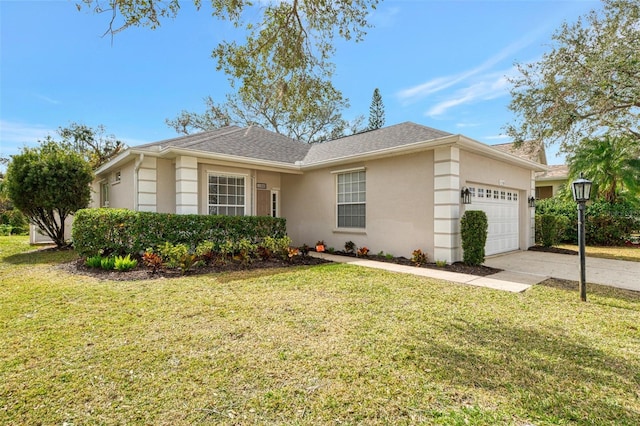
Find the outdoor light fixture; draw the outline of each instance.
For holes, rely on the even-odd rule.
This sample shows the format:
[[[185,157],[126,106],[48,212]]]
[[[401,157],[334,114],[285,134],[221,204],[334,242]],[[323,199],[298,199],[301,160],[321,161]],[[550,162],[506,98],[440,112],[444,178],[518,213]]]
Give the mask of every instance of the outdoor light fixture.
[[[471,193],[469,189],[465,186],[466,187],[462,187],[461,192],[462,203],[465,204],[471,204]]]
[[[531,195],[528,199],[528,206],[534,208],[535,208],[536,205],[535,202],[536,201],[534,197],[532,196]]]
[[[590,198],[592,182],[584,178],[582,171],[580,174],[580,178],[572,183],[572,191],[574,200],[578,205],[578,235],[580,267],[580,274],[579,287],[581,300],[586,302],[586,278],[585,255],[585,226],[584,222],[585,218],[585,204]]]

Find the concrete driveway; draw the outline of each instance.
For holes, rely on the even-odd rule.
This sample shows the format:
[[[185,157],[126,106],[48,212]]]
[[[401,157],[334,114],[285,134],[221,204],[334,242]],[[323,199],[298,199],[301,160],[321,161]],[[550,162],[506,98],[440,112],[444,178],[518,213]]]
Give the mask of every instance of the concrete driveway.
[[[502,269],[508,272],[531,275],[541,278],[555,278],[579,281],[579,257],[575,255],[569,255],[530,251],[519,251],[487,258],[484,265]],[[586,283],[601,284],[631,290],[640,291],[640,262],[636,262],[586,257]]]

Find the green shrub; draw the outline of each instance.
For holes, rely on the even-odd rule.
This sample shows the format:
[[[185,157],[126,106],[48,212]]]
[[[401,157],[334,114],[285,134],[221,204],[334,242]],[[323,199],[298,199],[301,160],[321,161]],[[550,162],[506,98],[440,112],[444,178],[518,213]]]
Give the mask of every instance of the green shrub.
[[[114,269],[120,272],[125,272],[133,269],[137,267],[138,263],[137,259],[132,259],[128,253],[125,257],[119,256],[114,257]]]
[[[562,215],[546,214],[535,216],[535,243],[541,245],[544,247],[550,247],[559,245],[562,241],[569,222],[568,218]]]
[[[85,261],[85,265],[91,268],[101,268],[102,258],[102,257],[98,255],[99,256],[94,256],[88,257]]]
[[[101,260],[101,268],[105,270],[113,270],[115,266],[115,259],[112,257],[103,257]]]
[[[266,250],[262,252],[261,257],[270,253],[283,259],[284,260],[288,259],[289,249],[292,241],[289,236],[284,236],[279,238],[275,238],[268,236],[262,240],[261,245]]]
[[[461,234],[463,253],[463,260],[466,265],[480,265],[484,263],[485,253],[485,247],[488,229],[488,220],[484,211],[468,210],[463,215],[461,219]]]
[[[253,244],[250,239],[243,238],[236,243],[234,247],[234,252],[242,264],[246,265],[252,262],[253,258],[257,257],[257,251],[258,247],[257,244]]]
[[[0,224],[0,236],[7,236],[11,235],[12,229],[14,228],[10,225],[6,224]]]
[[[346,254],[347,253],[354,253],[356,249],[356,244],[352,241],[347,241],[344,246]]]
[[[245,238],[257,243],[267,236],[278,238],[284,237],[286,233],[286,219],[266,216],[223,216],[201,215],[182,215],[132,211],[125,209],[114,209],[103,208],[79,210],[75,215],[72,236],[76,251],[83,257],[101,253],[105,255],[115,254],[124,255],[128,253],[142,253],[147,247],[158,247],[166,242],[173,244],[185,244],[192,250],[204,241],[211,241],[216,246],[222,244],[228,240],[235,241]]]

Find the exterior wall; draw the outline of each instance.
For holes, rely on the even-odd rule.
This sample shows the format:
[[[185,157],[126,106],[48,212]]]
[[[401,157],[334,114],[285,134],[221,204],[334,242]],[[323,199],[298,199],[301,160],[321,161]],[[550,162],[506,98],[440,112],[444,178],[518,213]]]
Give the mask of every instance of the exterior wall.
[[[506,189],[517,190],[519,197],[519,221],[520,249],[525,250],[532,245],[533,235],[531,226],[534,209],[528,207],[527,198],[533,195],[533,189],[535,184],[534,175],[531,170],[488,158],[471,152],[461,151],[460,156],[460,186],[483,184],[502,187]],[[465,206],[461,208],[460,215],[464,214]]]
[[[336,167],[307,171],[302,175],[282,175],[282,214],[287,220],[287,230],[295,245],[307,244],[312,245],[321,238],[330,247],[342,250],[346,241],[352,241],[359,247],[365,246],[375,253],[382,251],[398,256],[410,257],[413,250],[419,248],[428,253],[433,254],[433,152],[415,154],[357,163]],[[336,171],[353,169],[365,166],[366,174],[366,229],[337,229]]]
[[[135,161],[131,161],[115,171],[110,175],[109,180],[111,182],[109,198],[110,198],[110,207],[115,208],[125,208],[133,210],[134,209],[135,191],[134,177],[135,171]],[[116,171],[120,171],[120,182],[114,182],[113,177]],[[97,196],[99,200],[99,191]]]
[[[161,213],[176,213],[176,175],[175,164],[171,160],[163,159],[157,159],[157,211]]]
[[[552,196],[555,196],[558,192],[559,191],[567,185],[567,181],[566,179],[562,179],[560,180],[548,180],[536,181],[535,186],[538,187],[552,187]],[[546,198],[548,197],[543,197]]]
[[[155,157],[146,156],[138,163],[137,180],[137,188],[138,192],[137,197],[137,211],[156,212],[157,210],[157,194],[158,190],[157,185],[157,158]]]

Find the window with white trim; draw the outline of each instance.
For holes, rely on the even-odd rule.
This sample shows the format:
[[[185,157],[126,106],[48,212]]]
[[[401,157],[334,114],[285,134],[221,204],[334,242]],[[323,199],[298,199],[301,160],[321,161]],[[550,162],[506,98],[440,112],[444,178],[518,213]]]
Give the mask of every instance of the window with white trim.
[[[337,174],[337,228],[366,228],[366,173],[363,169],[358,171],[346,172]]]
[[[101,188],[100,203],[101,207],[109,207],[109,200],[110,202],[109,196],[110,186],[108,182],[102,182],[100,186]]]
[[[241,176],[223,175],[209,174],[208,179],[208,214],[215,215],[241,216],[245,215],[245,202],[246,198],[245,191],[245,177]]]

